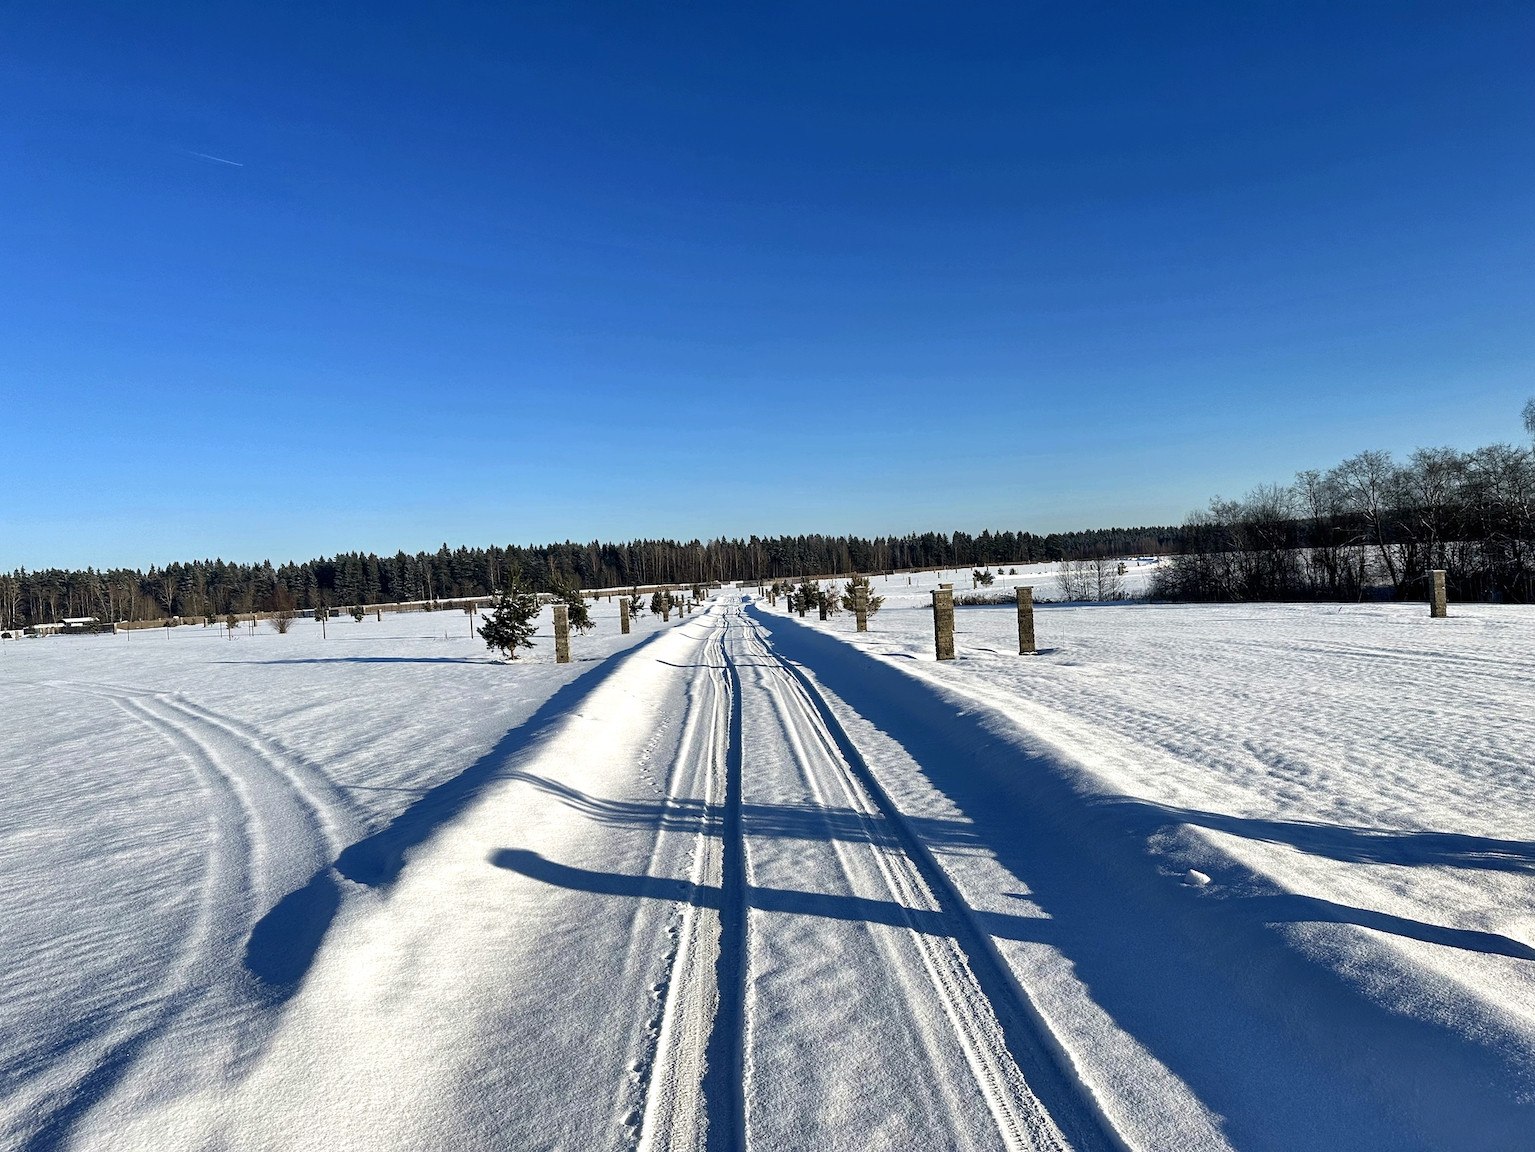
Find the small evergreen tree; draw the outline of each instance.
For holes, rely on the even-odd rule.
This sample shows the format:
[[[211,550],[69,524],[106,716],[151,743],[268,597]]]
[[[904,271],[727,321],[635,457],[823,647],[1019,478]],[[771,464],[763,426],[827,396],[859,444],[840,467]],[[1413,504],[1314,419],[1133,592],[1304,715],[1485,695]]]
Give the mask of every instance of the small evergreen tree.
[[[987,587],[991,586],[994,582],[995,576],[989,569],[983,570],[973,570],[973,578],[980,586]]]
[[[819,607],[823,594],[818,583],[807,581],[801,582],[792,599],[792,605],[796,611],[807,611]]]
[[[552,584],[551,590],[556,598],[568,606],[568,620],[570,628],[583,635],[595,626],[590,617],[588,606],[579,589],[573,585],[562,582]]]
[[[841,604],[846,610],[851,612],[856,610],[856,588],[861,587],[865,590],[867,615],[872,617],[884,602],[884,597],[873,594],[868,576],[855,575],[849,581],[841,598]]]
[[[486,642],[489,649],[501,651],[505,659],[516,660],[517,648],[530,648],[534,646],[531,638],[536,630],[536,619],[539,613],[538,596],[519,581],[497,596],[490,615],[482,615],[483,625],[477,632]]]
[[[366,614],[365,609],[361,604],[355,604],[350,608],[350,613],[354,620],[360,623],[364,619]]]

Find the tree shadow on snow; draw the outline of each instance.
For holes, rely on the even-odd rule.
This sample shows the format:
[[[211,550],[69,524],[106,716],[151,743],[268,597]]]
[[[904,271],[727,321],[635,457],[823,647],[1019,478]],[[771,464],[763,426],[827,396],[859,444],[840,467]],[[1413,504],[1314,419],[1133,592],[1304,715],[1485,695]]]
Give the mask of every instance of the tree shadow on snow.
[[[1535,842],[1495,839],[1471,835],[1415,830],[1393,830],[1298,821],[1252,819],[1190,809],[1153,805],[1170,819],[1247,838],[1286,844],[1311,854],[1343,861],[1411,866],[1432,865],[1507,871],[1535,871]]]
[[[381,830],[354,843],[340,853],[333,865],[320,870],[302,887],[283,897],[252,929],[244,954],[244,967],[255,977],[269,999],[282,1000],[291,995],[308,971],[340,905],[340,878],[371,887],[388,887],[399,877],[407,854],[470,805],[490,782],[504,777],[507,762],[543,735],[551,725],[573,710],[623,660],[654,639],[649,636],[633,646],[608,656],[560,688],[521,724],[507,732],[492,749],[455,776],[430,789]]]
[[[1381,971],[1367,967],[1352,984],[1342,965],[1313,961],[1295,941],[1294,925],[1350,924],[1426,942],[1524,961],[1535,957],[1526,945],[1496,934],[1448,928],[1277,891],[1270,881],[1226,859],[1209,887],[1186,886],[1159,847],[1186,822],[1319,848],[1336,858],[1522,867],[1530,846],[1514,842],[1238,821],[1123,798],[1096,800],[1075,767],[998,716],[975,708],[818,630],[748,610],[769,632],[779,654],[814,670],[816,678],[908,754],[937,789],[959,808],[977,846],[994,855],[1047,916],[1020,929],[1056,947],[1099,1007],[1184,1082],[1219,1117],[1233,1146],[1279,1149],[1527,1148],[1535,1123],[1535,1057],[1510,1028],[1482,1027],[1475,1002],[1444,985],[1448,1012],[1430,1020],[1391,1000],[1392,988],[1365,984]],[[1003,941],[1012,936],[1005,922],[988,915],[982,926]],[[1342,948],[1369,948],[1368,940],[1341,940]]]
[[[499,665],[504,662],[493,658],[479,657],[447,657],[363,656],[338,656],[337,657],[287,658],[264,660],[229,660],[217,662],[226,664],[265,665],[317,665],[343,663],[356,664],[454,664]]]
[[[847,807],[824,807],[807,802],[803,804],[742,804],[742,821],[749,835],[775,839],[832,840],[896,847],[901,841],[884,821],[871,822],[867,814]],[[560,799],[596,823],[692,833],[711,820],[709,807],[702,799],[669,797],[658,801],[617,800],[589,795],[560,782],[518,770],[508,775]],[[927,844],[958,850],[984,851],[969,822],[927,818],[909,820]]]

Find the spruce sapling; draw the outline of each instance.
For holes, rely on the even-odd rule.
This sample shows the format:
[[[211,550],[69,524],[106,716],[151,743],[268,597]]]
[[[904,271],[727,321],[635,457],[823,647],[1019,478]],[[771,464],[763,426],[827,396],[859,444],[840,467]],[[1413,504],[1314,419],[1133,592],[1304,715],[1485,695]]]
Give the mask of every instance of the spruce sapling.
[[[568,622],[571,629],[583,635],[595,626],[589,615],[589,610],[584,597],[576,586],[562,582],[552,584],[551,590],[557,599],[568,606]]]
[[[482,615],[484,625],[477,632],[486,642],[488,648],[500,651],[505,659],[516,660],[517,648],[530,648],[534,646],[531,638],[536,630],[536,619],[539,613],[538,596],[519,581],[497,596],[490,615]]]

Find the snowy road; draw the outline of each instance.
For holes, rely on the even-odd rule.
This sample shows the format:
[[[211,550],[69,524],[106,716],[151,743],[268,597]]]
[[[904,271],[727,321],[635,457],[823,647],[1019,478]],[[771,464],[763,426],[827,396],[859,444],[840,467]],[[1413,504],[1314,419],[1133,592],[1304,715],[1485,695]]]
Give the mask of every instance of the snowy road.
[[[0,666],[9,807],[0,812],[4,1001],[0,1006],[0,1146],[21,1149],[1207,1149],[1526,1148],[1535,1052],[1521,999],[1535,951],[1522,937],[1535,858],[1509,791],[1498,839],[1433,839],[1427,864],[1378,859],[1389,840],[1360,834],[1339,886],[1320,821],[1288,854],[1261,855],[1282,826],[1215,814],[1224,731],[1210,720],[1199,760],[1133,744],[1132,734],[1184,729],[1207,714],[1148,723],[1145,704],[1056,658],[1017,662],[965,619],[970,655],[948,668],[921,662],[921,619],[881,615],[878,635],[837,638],[834,627],[787,619],[729,589],[688,620],[620,637],[604,612],[575,665],[491,663],[439,615],[224,642],[210,634],[21,645]],[[1524,759],[1518,729],[1502,727],[1489,768],[1460,733],[1506,710],[1497,684],[1531,675],[1512,632],[1497,653],[1446,652],[1472,702],[1434,715],[1466,760],[1439,788],[1497,788]],[[1255,646],[1190,631],[1181,648],[1214,654],[1190,682],[1236,685],[1224,715],[1246,748],[1263,724],[1239,709],[1288,683],[1231,671]],[[1293,650],[1313,652],[1299,724],[1369,708],[1329,681],[1326,645],[1304,638],[1275,641],[1287,669]],[[1104,790],[1075,757],[1205,791],[1209,811]],[[1506,919],[1441,926],[1490,884]],[[1093,652],[1092,617],[1074,617],[1077,652]],[[1393,659],[1402,629],[1378,636],[1371,660]],[[1388,776],[1396,804],[1429,777]],[[1295,627],[1338,629],[1338,617],[1308,613]],[[1283,783],[1312,755],[1296,745]]]

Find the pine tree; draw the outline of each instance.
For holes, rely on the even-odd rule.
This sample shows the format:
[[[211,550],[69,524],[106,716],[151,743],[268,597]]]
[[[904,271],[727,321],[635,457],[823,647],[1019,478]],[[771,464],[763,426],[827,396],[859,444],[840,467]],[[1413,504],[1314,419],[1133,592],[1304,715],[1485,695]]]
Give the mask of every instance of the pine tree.
[[[519,581],[511,586],[509,590],[498,595],[488,616],[482,614],[484,624],[477,632],[486,642],[489,649],[500,650],[506,659],[515,660],[518,648],[530,648],[534,646],[531,638],[536,630],[536,619],[540,610],[537,595],[528,589]]]
[[[552,584],[551,591],[556,598],[568,606],[568,620],[570,628],[583,635],[595,626],[590,617],[589,610],[584,597],[576,586],[561,581]]]
[[[861,587],[865,590],[866,599],[865,603],[867,616],[873,616],[884,602],[884,597],[873,595],[868,576],[854,575],[849,581],[841,598],[842,606],[848,611],[856,611],[856,588]]]

